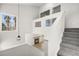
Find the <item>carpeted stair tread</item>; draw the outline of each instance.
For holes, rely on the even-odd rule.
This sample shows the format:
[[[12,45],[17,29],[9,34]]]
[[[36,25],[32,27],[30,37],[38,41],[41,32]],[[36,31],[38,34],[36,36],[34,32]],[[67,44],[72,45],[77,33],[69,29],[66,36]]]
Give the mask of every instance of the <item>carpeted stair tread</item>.
[[[61,47],[69,48],[70,49],[74,50],[79,51],[79,46],[77,46],[65,43],[62,43]]]
[[[72,49],[65,47],[61,47],[59,53],[59,55],[66,56],[79,56],[79,52],[73,49]]]
[[[64,33],[63,36],[62,41],[60,45],[60,49],[58,53],[59,56],[79,56],[79,28],[66,28]]]

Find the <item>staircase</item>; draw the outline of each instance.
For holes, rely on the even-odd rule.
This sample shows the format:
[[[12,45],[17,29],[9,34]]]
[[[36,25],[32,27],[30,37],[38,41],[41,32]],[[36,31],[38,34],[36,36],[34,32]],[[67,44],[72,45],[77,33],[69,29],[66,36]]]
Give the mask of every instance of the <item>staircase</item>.
[[[60,56],[79,56],[79,28],[66,28],[63,36],[62,41],[60,45],[60,50],[59,50],[57,55]]]

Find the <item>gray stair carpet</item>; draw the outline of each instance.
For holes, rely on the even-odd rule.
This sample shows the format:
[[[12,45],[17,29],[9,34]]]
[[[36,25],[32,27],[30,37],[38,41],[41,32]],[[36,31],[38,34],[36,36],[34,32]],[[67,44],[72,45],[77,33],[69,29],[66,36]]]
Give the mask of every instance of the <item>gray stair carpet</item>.
[[[60,56],[79,56],[79,28],[66,28],[64,32],[61,44],[60,43],[60,48],[57,55]]]

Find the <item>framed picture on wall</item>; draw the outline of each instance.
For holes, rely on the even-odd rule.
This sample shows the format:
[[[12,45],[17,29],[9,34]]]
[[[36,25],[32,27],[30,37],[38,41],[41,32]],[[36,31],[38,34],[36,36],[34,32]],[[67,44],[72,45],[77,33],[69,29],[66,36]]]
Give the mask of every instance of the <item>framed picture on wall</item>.
[[[2,14],[1,17],[3,18],[0,19],[2,22],[2,26],[1,24],[2,30],[3,31],[11,31],[16,30],[16,17],[15,16],[11,16]]]

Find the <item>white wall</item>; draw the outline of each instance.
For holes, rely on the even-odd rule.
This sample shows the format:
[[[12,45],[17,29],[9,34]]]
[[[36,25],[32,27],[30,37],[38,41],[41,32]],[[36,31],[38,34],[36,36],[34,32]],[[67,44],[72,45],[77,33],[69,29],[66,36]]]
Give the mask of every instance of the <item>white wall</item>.
[[[26,40],[28,44],[29,43],[31,46],[33,43],[33,41],[30,37],[30,40],[27,40],[31,35],[32,37],[32,24],[33,20],[39,17],[39,9],[40,8],[36,7],[25,5],[20,4],[20,32],[23,37],[24,39],[25,37],[24,37],[26,33],[26,37],[29,35],[30,35]]]
[[[68,28],[79,28],[79,4],[77,3],[65,3],[61,4],[61,10],[65,12],[65,17],[66,15],[65,19],[66,17],[65,23],[65,27]],[[40,8],[40,12],[39,13],[49,9],[53,10],[51,9],[57,5],[59,5],[59,3],[48,3],[46,4],[41,7]],[[51,10],[51,12],[52,12],[52,11]]]
[[[65,20],[66,25],[65,23],[66,28],[79,28],[79,4],[77,3],[71,3],[67,4],[69,3],[65,3],[60,5],[63,6],[61,8],[65,13],[66,18],[65,16],[66,19]]]
[[[19,24],[20,28],[19,26],[21,37],[23,38],[19,41],[17,40],[18,30],[18,5],[16,4],[2,4],[1,7],[1,12],[3,12],[9,14],[15,15],[17,19],[17,26],[16,31],[11,31],[7,32],[7,31],[2,32],[4,31],[0,32],[0,42],[1,40],[0,44],[3,49],[8,47],[8,46],[12,47],[10,46],[13,45],[20,44],[25,42],[25,34],[27,33],[31,33],[32,31],[32,20],[36,17],[38,17],[38,10],[40,10],[36,7],[33,7],[24,5],[20,5],[20,14],[19,12],[20,15],[19,20]]]

